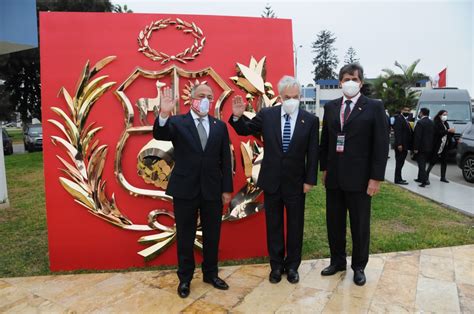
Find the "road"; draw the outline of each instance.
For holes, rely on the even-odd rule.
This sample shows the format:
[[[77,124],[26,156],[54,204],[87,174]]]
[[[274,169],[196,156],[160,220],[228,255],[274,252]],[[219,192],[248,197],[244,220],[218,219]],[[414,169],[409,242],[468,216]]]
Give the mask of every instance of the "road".
[[[448,164],[447,168],[446,175],[448,181],[451,181],[471,187],[474,187],[474,184],[468,182],[464,180],[461,170],[457,165],[455,161],[449,161]],[[440,165],[439,163],[435,165],[431,171],[431,173],[435,175],[440,176]],[[417,165],[416,161],[411,160],[410,156],[407,156],[406,162],[407,161],[416,166],[418,166]]]
[[[24,145],[23,143],[17,144],[14,143],[13,146],[13,153],[15,154],[26,153],[25,148],[24,150]]]

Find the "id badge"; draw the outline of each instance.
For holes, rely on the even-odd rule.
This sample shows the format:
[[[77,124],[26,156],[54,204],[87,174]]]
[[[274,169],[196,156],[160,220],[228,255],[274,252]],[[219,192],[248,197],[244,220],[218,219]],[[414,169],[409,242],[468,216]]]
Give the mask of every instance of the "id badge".
[[[345,134],[341,133],[340,132],[337,136],[336,147],[336,152],[339,153],[343,153],[344,151],[345,138]]]

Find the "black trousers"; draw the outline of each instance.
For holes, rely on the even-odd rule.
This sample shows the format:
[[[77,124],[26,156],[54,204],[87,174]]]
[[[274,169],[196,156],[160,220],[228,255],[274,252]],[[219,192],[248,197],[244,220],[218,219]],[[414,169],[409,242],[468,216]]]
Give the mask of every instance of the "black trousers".
[[[395,149],[395,158],[396,160],[395,175],[394,179],[396,183],[397,182],[403,180],[402,177],[402,169],[404,165],[407,155],[408,151],[406,150],[401,151],[401,153],[396,147]]]
[[[442,154],[437,154],[433,156],[429,163],[426,175],[428,179],[429,177],[430,172],[434,166],[437,162],[440,162],[441,174],[440,172],[441,176],[442,179],[446,179],[447,161],[447,153],[445,152],[440,153]]]
[[[416,157],[416,159],[418,166],[418,180],[422,183],[426,183],[428,180],[428,176],[426,170],[426,165],[428,158],[429,154],[419,152]]]
[[[331,265],[342,266],[346,266],[346,223],[347,209],[349,212],[350,224],[352,239],[352,260],[351,267],[355,270],[362,270],[367,266],[369,255],[370,231],[371,197],[365,192],[349,192],[338,189],[326,189],[326,219],[331,257]]]
[[[218,269],[217,265],[218,261],[218,250],[220,235],[222,212],[222,200],[205,200],[200,197],[191,200],[174,198],[174,211],[177,231],[178,275],[180,282],[189,282],[192,280],[195,267],[194,252],[194,243],[196,235],[198,213],[199,213],[203,237],[203,257],[202,270],[204,277],[211,278],[217,275]]]
[[[266,223],[267,245],[272,270],[279,269],[292,269],[297,270],[301,262],[302,247],[304,224],[305,193],[294,195],[282,195],[279,190],[275,193],[264,193],[264,200]],[[286,217],[287,221],[286,236],[286,257],[285,254],[284,220],[284,208],[286,208]]]

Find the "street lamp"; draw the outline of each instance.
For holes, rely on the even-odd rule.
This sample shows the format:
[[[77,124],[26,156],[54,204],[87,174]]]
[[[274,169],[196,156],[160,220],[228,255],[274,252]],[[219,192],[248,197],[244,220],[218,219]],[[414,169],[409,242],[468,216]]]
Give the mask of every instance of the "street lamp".
[[[297,75],[297,57],[298,49],[304,47],[301,45],[297,46],[296,47],[294,43],[293,45],[294,49],[295,65],[295,70],[294,68],[295,76],[296,80],[298,76]]]

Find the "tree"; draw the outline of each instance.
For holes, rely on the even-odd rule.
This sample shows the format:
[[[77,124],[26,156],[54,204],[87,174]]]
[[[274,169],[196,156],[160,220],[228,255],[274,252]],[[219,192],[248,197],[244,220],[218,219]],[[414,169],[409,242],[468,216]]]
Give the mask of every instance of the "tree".
[[[36,118],[41,119],[40,77],[39,66],[39,48],[36,48],[21,52],[13,53],[1,58],[2,59],[6,58],[8,62],[0,62],[0,79],[5,80],[5,87],[0,92],[0,99],[4,99],[8,98],[10,104],[1,106],[2,110],[5,109],[8,111],[2,112],[2,116],[8,116],[14,110],[20,113],[23,123],[30,123],[32,118]],[[37,14],[40,11],[64,11],[87,12],[132,12],[126,6],[114,5],[108,0],[37,0]]]
[[[6,75],[3,96],[8,97],[10,105],[8,109],[20,113],[21,119],[24,123],[31,122],[32,118],[41,119],[40,83],[39,60],[39,49],[30,49],[19,52],[10,54],[9,62],[6,66],[5,71]]]
[[[316,81],[320,79],[334,79],[338,76],[335,71],[337,66],[339,62],[337,57],[335,53],[336,49],[333,45],[336,39],[333,33],[328,30],[322,30],[317,36],[316,41],[312,43],[312,52],[316,52],[316,56],[312,62],[315,67],[314,71],[311,73],[314,73],[314,80]]]
[[[419,92],[411,88],[415,87],[417,82],[423,79],[428,79],[428,76],[422,73],[415,72],[415,68],[420,61],[420,58],[408,66],[403,65],[396,61],[395,62],[396,67],[402,70],[402,74],[397,74],[393,70],[386,68],[381,71],[383,72],[372,84],[373,96],[383,100],[387,109],[388,109],[391,114],[400,110],[405,107],[413,108],[416,104]]]
[[[80,12],[113,12],[115,6],[108,0],[37,0],[37,11],[57,11]]]
[[[357,63],[359,62],[359,58],[357,58],[357,54],[354,48],[353,47],[349,47],[346,53],[344,61],[345,64]]]
[[[275,13],[272,9],[270,4],[267,3],[265,7],[265,9],[262,14],[261,17],[266,18],[275,18],[277,17]]]
[[[114,6],[113,12],[116,13],[133,13],[133,11],[129,9],[128,8],[126,4],[122,7],[122,6],[118,4]]]

